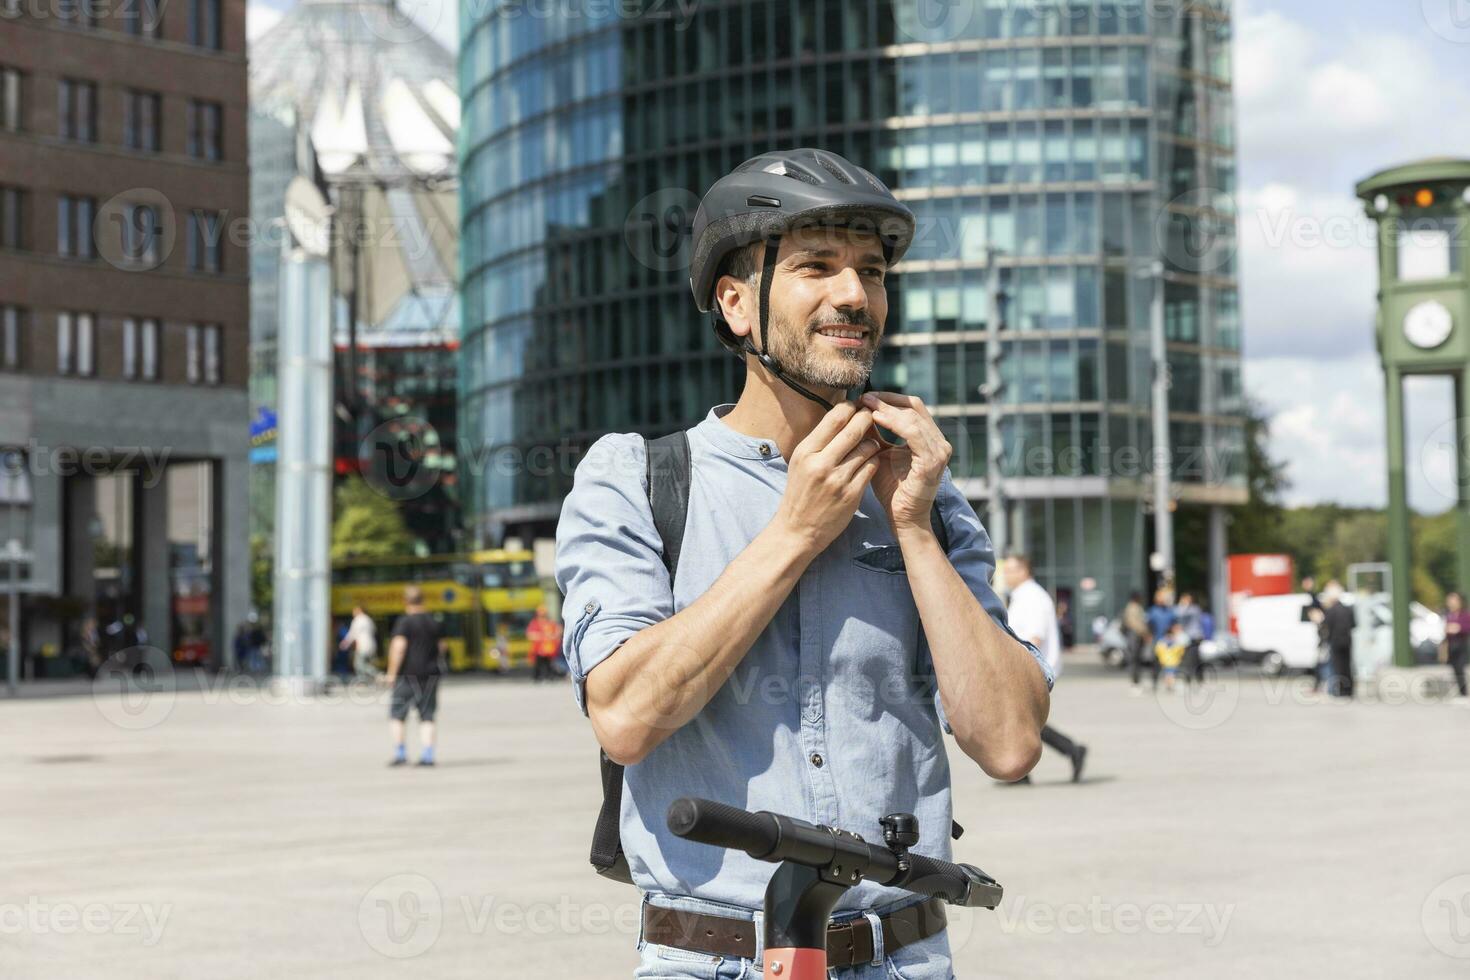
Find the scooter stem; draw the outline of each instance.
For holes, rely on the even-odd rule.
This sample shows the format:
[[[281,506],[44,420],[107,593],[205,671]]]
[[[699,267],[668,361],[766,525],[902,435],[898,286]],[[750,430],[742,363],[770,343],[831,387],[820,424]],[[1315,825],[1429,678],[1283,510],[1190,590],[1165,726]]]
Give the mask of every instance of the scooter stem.
[[[766,980],[824,980],[827,976],[827,927],[832,911],[849,885],[836,880],[825,871],[784,861],[772,876],[765,893],[764,955],[763,967]]]

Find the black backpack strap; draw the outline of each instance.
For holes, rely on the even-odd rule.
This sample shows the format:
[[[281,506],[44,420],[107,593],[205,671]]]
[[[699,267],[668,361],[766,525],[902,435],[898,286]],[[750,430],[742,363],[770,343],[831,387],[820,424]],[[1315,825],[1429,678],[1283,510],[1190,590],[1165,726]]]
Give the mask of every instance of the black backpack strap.
[[[948,555],[950,548],[950,542],[947,527],[941,515],[937,496],[930,513],[931,527],[946,556]]]
[[[663,545],[663,558],[672,583],[678,564],[687,517],[691,477],[690,449],[686,431],[679,431],[646,442],[648,496],[655,525]]]
[[[691,477],[690,449],[686,431],[680,431],[652,440],[644,440],[647,463],[647,492],[655,526],[662,542],[662,556],[672,584],[677,569],[687,516]],[[605,877],[625,883],[632,884],[631,873],[621,846],[620,821],[624,769],[600,751],[600,767],[603,789],[603,802],[594,831],[590,860],[596,870]]]

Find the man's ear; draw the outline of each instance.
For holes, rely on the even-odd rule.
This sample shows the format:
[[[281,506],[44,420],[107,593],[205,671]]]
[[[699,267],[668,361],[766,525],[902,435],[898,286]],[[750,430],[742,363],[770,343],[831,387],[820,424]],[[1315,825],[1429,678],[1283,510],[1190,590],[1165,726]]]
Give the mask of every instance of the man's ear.
[[[758,301],[757,291],[747,283],[732,276],[726,275],[719,278],[715,286],[715,298],[716,306],[730,331],[738,338],[749,336],[754,341],[754,331],[758,316],[755,305]]]

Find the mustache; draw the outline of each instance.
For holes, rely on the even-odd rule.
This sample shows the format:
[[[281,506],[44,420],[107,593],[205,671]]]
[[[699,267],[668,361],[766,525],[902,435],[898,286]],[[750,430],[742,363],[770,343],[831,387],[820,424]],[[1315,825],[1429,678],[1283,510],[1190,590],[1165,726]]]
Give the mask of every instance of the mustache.
[[[866,310],[856,311],[839,312],[834,316],[828,317],[813,321],[809,323],[809,332],[815,332],[824,327],[841,326],[862,326],[875,336],[880,332],[877,322]]]

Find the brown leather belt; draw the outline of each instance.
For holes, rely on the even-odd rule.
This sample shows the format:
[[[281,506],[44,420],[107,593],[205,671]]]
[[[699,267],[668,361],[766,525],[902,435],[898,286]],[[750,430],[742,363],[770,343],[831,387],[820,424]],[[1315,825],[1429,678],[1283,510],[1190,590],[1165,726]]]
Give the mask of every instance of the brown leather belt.
[[[755,924],[750,920],[663,908],[645,902],[643,914],[643,936],[646,942],[715,956],[754,958],[756,946]],[[885,955],[943,931],[947,923],[943,902],[935,897],[880,917]],[[865,916],[840,923],[829,923],[827,934],[828,968],[844,968],[871,963],[875,950],[872,924]]]

